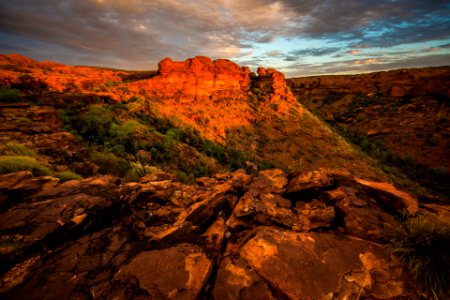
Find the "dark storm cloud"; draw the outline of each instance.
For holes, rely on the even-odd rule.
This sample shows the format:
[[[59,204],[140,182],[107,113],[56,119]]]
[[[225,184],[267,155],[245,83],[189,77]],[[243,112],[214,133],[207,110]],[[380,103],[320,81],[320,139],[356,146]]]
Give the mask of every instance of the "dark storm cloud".
[[[350,50],[368,47],[390,47],[396,45],[450,39],[450,2],[434,0],[382,0],[378,1],[360,0],[333,1],[329,0],[212,0],[206,1],[150,0],[0,0],[0,52],[19,52],[40,59],[52,59],[71,64],[102,64],[110,66],[145,69],[167,56],[177,59],[183,59],[197,55],[206,55],[214,58],[227,57],[244,61],[255,61],[255,54],[263,64],[266,58],[272,61],[276,58],[281,61],[298,61],[300,56],[327,56],[336,58]],[[342,42],[342,48],[326,47],[300,50],[289,52],[284,49],[274,49],[286,54],[275,56],[269,50],[265,58],[251,51],[269,44],[275,45],[278,38],[293,39],[305,37],[311,39],[325,39]]]
[[[96,5],[88,5],[82,1],[30,1],[20,0],[13,3],[5,1],[0,1],[0,27],[2,31],[27,39],[32,43],[41,43],[51,47],[59,46],[66,49],[67,56],[74,55],[80,56],[91,55],[99,58],[104,57],[113,57],[117,59],[133,56],[138,60],[147,58],[153,55],[161,55],[162,45],[157,32],[143,33],[131,19],[124,18],[113,10]],[[152,40],[153,43],[141,43],[143,39]]]
[[[8,1],[0,0],[0,30],[5,34],[15,35],[29,40],[32,44],[41,43],[51,47],[56,45],[65,48],[67,59],[74,55],[94,58],[108,57],[117,61],[132,62],[132,67],[141,67],[137,62],[154,63],[163,57],[171,56],[176,59],[182,59],[194,55],[227,56],[235,55],[242,48],[248,47],[247,38],[254,36],[262,42],[268,42],[272,37],[269,33],[253,31],[248,26],[256,26],[258,22],[236,26],[234,21],[238,16],[227,17],[220,12],[221,1],[211,1],[203,3],[190,3],[180,1],[108,0],[94,0],[82,1],[70,0],[54,1],[24,0]],[[18,46],[6,47],[8,43],[3,43],[2,51],[13,50]],[[247,18],[248,23],[253,18]]]
[[[325,48],[320,48],[302,49],[290,52],[288,57],[297,56],[322,56],[332,54],[337,52],[341,50],[341,48],[335,47],[323,47]]]
[[[395,32],[403,30],[400,26],[408,24],[410,29],[424,29],[423,36],[441,36],[443,27],[447,29],[446,35],[449,36],[450,2],[445,0],[431,0],[427,1],[419,0],[381,0],[377,1],[365,0],[350,0],[342,1],[320,0],[281,0],[286,8],[292,10],[300,19],[301,26],[293,28],[293,34],[303,34],[314,37],[335,36],[339,36],[349,38],[361,38],[365,36],[367,30],[373,29],[377,30],[382,29],[388,29]],[[430,24],[435,24],[436,28],[429,27]]]

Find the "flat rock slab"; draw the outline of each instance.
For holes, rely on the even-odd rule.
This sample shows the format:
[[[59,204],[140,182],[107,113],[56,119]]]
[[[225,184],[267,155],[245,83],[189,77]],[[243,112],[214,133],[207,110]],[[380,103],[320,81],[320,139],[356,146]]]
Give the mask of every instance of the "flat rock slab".
[[[403,210],[411,214],[417,213],[419,208],[418,202],[415,198],[408,194],[395,188],[394,186],[388,183],[384,182],[374,182],[366,180],[355,178],[355,182],[359,184],[367,190],[371,194],[376,197],[378,201],[382,203],[386,206],[395,211],[401,212]]]
[[[60,299],[105,299],[108,294],[111,298],[134,294],[124,288],[118,288],[110,283],[113,276],[130,255],[130,244],[126,243],[129,238],[127,230],[120,226],[116,226],[91,234],[86,235],[75,241],[69,243],[57,250],[41,257],[34,257],[18,265],[4,275],[0,276],[0,299],[7,299],[47,300]],[[20,285],[19,289],[15,288]]]
[[[81,181],[70,181],[55,187],[41,191],[24,199],[24,202],[16,205],[4,212],[0,213],[0,262],[4,264],[13,260],[35,245],[44,249],[48,243],[58,243],[70,238],[70,233],[76,230],[86,229],[91,224],[97,222],[104,222],[113,216],[115,208],[120,204],[120,195],[117,187],[112,183],[113,177],[106,176],[94,179]],[[44,182],[45,177],[39,177],[39,182]]]
[[[385,248],[378,244],[349,237],[339,237],[335,235],[320,233],[300,233],[278,230],[271,227],[267,227],[258,231],[255,236],[247,241],[233,257],[239,257],[241,261],[235,262],[224,260],[219,270],[215,288],[216,299],[242,299],[236,291],[237,285],[242,289],[254,282],[261,282],[260,278],[269,285],[273,298],[296,299],[351,299],[359,297],[374,299],[386,299],[407,295],[400,265],[390,257]],[[259,299],[256,292],[244,289],[248,299]],[[256,293],[251,296],[247,293]]]
[[[141,253],[135,257],[127,264],[121,267],[115,278],[122,283],[132,282],[137,280],[139,288],[148,294],[141,299],[197,299],[211,272],[213,263],[198,247],[190,244],[180,244],[174,247],[160,250],[149,251]]]

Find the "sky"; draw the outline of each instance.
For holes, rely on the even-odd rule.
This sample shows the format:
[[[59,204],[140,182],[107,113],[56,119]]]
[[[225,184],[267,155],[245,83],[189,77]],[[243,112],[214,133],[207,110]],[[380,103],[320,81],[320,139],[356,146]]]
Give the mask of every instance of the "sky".
[[[182,60],[200,55],[214,58],[225,58],[254,69],[259,66],[273,67],[283,72],[289,77],[329,74],[347,74],[401,68],[450,65],[450,0],[282,0],[276,1],[258,0],[24,0],[0,0],[0,54],[19,53],[40,61],[49,60],[74,65],[90,65],[111,67],[132,70],[154,70],[163,58],[170,57],[174,60]]]

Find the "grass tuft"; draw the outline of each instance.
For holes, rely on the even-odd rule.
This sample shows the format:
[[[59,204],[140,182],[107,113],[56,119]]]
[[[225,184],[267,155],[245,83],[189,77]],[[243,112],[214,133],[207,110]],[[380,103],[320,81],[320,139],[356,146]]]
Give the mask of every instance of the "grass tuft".
[[[58,178],[59,178],[61,182],[63,182],[71,180],[80,180],[84,178],[80,175],[71,171],[60,171],[62,172],[57,172],[53,175]]]
[[[434,294],[439,295],[445,299],[449,296],[450,282],[450,225],[440,221],[435,217],[420,215],[406,220],[393,236],[391,240],[390,247],[403,264],[405,268],[423,288],[431,290]]]
[[[36,156],[36,153],[35,152],[24,145],[19,143],[13,142],[11,142],[6,144],[6,149],[10,151],[16,155],[21,156],[27,156],[32,157]]]
[[[15,103],[23,101],[23,96],[19,90],[6,86],[0,86],[0,102],[11,103]]]
[[[33,158],[26,156],[0,156],[0,174],[2,174],[29,170],[27,171],[32,171],[33,174],[37,176],[46,175],[50,175],[51,171],[46,167],[42,165]]]

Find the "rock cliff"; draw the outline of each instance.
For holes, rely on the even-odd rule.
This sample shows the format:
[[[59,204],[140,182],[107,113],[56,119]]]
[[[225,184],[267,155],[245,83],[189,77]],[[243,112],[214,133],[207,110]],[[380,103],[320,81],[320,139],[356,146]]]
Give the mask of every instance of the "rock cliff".
[[[258,69],[258,76],[252,76],[248,67],[241,67],[231,61],[224,59],[220,59],[213,61],[207,57],[198,56],[181,62],[175,62],[168,58],[161,61],[158,67],[158,75],[150,79],[131,84],[131,88],[142,90],[157,97],[176,99],[182,101],[206,101],[220,99],[229,99],[246,100],[251,92],[252,85],[257,87],[269,95],[269,100],[274,102],[285,101],[292,101],[293,97],[286,85],[283,74],[273,69],[266,70],[262,68]]]

